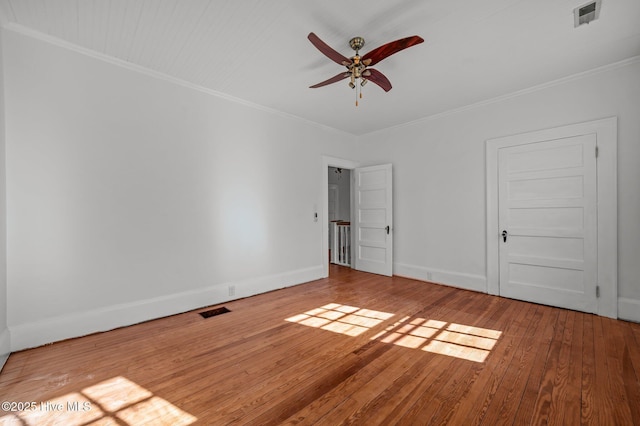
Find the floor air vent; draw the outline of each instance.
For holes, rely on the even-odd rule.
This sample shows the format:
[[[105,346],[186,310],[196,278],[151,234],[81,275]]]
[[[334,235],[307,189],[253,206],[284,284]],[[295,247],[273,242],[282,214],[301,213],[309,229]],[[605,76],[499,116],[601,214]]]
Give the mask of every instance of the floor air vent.
[[[223,314],[231,311],[229,310],[225,307],[218,307],[220,308],[215,308],[207,311],[201,312],[200,311],[200,315],[204,318],[207,318]]]

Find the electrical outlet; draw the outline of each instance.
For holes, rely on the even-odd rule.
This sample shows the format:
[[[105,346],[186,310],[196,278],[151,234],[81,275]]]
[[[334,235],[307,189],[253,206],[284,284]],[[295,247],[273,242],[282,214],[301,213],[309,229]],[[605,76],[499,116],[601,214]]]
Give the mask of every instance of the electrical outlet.
[[[235,296],[235,286],[233,285],[229,285],[228,288],[228,295],[231,296]]]

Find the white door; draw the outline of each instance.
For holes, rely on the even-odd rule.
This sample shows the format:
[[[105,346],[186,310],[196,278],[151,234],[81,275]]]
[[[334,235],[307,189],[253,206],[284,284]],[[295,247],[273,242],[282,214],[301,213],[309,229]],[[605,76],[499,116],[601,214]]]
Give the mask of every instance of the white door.
[[[392,275],[392,209],[392,164],[387,164],[354,169],[355,213],[354,217],[355,229],[355,269],[367,272],[390,276]]]
[[[590,134],[503,148],[498,152],[498,198],[500,243],[499,247],[499,270],[500,294],[507,297],[588,312],[596,312],[597,261],[596,134]]]

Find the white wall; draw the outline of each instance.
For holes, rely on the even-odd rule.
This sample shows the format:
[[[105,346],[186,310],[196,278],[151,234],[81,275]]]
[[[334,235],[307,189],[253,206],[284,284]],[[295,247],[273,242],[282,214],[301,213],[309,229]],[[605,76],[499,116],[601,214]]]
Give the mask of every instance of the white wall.
[[[394,167],[394,273],[425,279],[430,277],[436,281],[486,292],[486,256],[485,143],[487,139],[614,116],[618,116],[618,175],[619,317],[640,321],[640,219],[640,62],[637,58],[631,61],[506,98],[375,133],[358,139],[360,159],[363,163],[392,162]]]
[[[322,203],[322,155],[353,158],[356,138],[299,120],[217,97],[13,32],[4,32],[7,128],[8,318],[13,350],[123,325],[315,279],[322,276],[321,229],[326,220],[313,221],[314,207]],[[235,286],[235,296],[229,296],[229,285]]]
[[[6,361],[10,351],[10,337],[7,325],[7,283],[6,279],[7,275],[6,266],[6,189],[5,166],[5,114],[4,91],[3,66],[2,35],[0,32],[0,370]]]
[[[484,143],[485,139],[618,115],[619,283],[620,317],[631,318],[640,310],[640,261],[640,198],[640,144],[640,65],[639,61],[509,98],[372,134],[358,140],[348,135],[204,93],[6,30],[3,34],[6,127],[7,319],[13,350],[111,328],[314,279],[323,275],[322,229],[327,219],[313,220],[314,207],[322,206],[322,155],[368,162],[394,163],[395,273],[481,290],[486,290]],[[4,330],[3,302],[0,298],[0,333]],[[5,283],[0,267],[0,297]],[[229,296],[229,285],[235,286],[235,296]]]

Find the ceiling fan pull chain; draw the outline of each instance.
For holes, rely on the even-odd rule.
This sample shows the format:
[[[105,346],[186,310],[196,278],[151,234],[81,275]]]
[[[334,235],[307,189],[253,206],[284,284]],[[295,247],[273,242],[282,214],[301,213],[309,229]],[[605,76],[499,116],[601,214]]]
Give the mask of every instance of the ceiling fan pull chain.
[[[360,84],[356,84],[356,106],[358,106],[358,98],[362,99],[363,98],[362,91],[362,85]],[[360,81],[357,82],[360,83]]]

